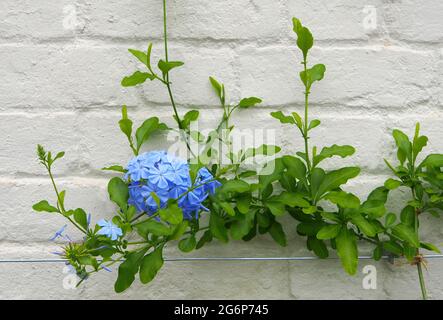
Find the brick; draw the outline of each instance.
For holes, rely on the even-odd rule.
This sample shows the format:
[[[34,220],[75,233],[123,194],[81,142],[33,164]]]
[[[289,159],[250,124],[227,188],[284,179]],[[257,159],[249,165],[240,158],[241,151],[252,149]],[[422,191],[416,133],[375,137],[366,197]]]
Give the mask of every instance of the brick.
[[[333,41],[340,40],[367,40],[372,36],[382,33],[382,12],[381,1],[369,1],[362,0],[352,1],[338,0],[326,1],[316,0],[312,1],[305,0],[301,1],[288,1],[287,4],[289,16],[287,17],[288,23],[288,34],[292,29],[291,17],[296,17],[301,20],[303,24],[309,28],[317,40],[329,40]],[[376,19],[372,19],[372,14]]]
[[[384,106],[397,107],[424,102],[430,99],[429,89],[433,83],[436,59],[432,53],[385,47],[354,48],[317,48],[313,50],[310,60],[310,64],[324,63],[327,69],[324,80],[315,84],[311,90],[311,102],[329,104],[344,104],[364,106]],[[259,92],[264,100],[265,104],[272,105],[278,105],[292,103],[302,104],[304,99],[302,85],[298,78],[301,67],[299,63],[301,58],[299,52],[293,47],[272,47],[261,49],[247,48],[241,52],[239,62],[239,69],[242,76],[240,85],[242,94],[251,94]]]
[[[0,134],[2,137],[2,151],[0,155],[0,161],[9,165],[0,167],[0,175],[8,176],[13,175],[46,174],[44,167],[40,165],[37,159],[36,150],[37,144],[41,144],[47,149],[54,152],[66,151],[66,158],[58,161],[54,169],[57,174],[62,173],[68,173],[80,169],[82,161],[79,155],[79,147],[77,142],[79,137],[76,131],[76,115],[71,112],[62,113],[34,115],[25,113],[5,114],[1,114],[2,124],[0,127]]]
[[[24,107],[30,107],[73,108],[92,105],[116,105],[136,103],[136,89],[126,90],[121,87],[120,82],[123,77],[135,71],[135,65],[130,60],[130,55],[125,48],[110,48],[71,46],[60,47],[48,45],[42,46],[6,46],[0,46],[0,58],[3,62],[0,68],[4,78],[0,86],[0,91],[9,93],[0,98],[1,103],[3,107],[17,106]]]
[[[214,49],[200,48],[198,51],[191,47],[176,47],[172,46],[170,49],[170,60],[174,60],[183,61],[185,64],[181,67],[171,71],[170,76],[174,97],[178,106],[182,105],[215,106],[221,105],[211,86],[209,80],[209,76],[213,76],[221,82],[225,83],[226,89],[229,99],[238,99],[237,76],[237,70],[234,68],[236,57],[234,53],[231,49]],[[155,81],[147,84],[142,88],[144,97],[147,101],[171,105],[165,86],[159,82]],[[163,48],[157,45],[153,54],[152,62],[156,65],[158,60],[163,58]]]
[[[4,179],[0,180],[0,187],[2,194],[2,198],[0,220],[4,227],[0,232],[0,239],[3,241],[20,242],[40,242],[49,243],[49,238],[68,221],[61,216],[56,214],[44,213],[37,213],[32,209],[32,205],[42,200],[48,200],[51,204],[56,204],[56,198],[48,177],[29,181],[21,179]],[[62,179],[56,177],[57,184],[60,190],[67,190],[65,206],[68,208],[74,208],[82,207],[89,213],[93,214],[94,219],[113,217],[115,208],[109,200],[106,189],[107,183],[106,179],[96,180],[92,180],[78,178],[74,179]],[[71,226],[67,229],[67,233],[74,240],[80,240],[81,236],[75,227]]]
[[[43,0],[3,0],[0,5],[0,39],[9,39],[13,40],[30,39],[36,40],[53,39],[60,39],[58,38],[68,39],[73,38],[75,29],[79,27],[81,22],[79,18],[76,14],[76,8],[72,0],[49,1]]]
[[[247,40],[254,39],[277,39],[283,30],[281,17],[282,11],[281,4],[264,0],[256,0],[252,1],[242,0],[229,2],[219,1],[202,2],[197,0],[177,0],[168,2],[169,34],[171,38],[180,39],[243,39]],[[163,36],[162,22],[162,2],[149,2],[131,1],[124,6],[117,0],[100,0],[98,1],[86,1],[83,10],[88,22],[83,33],[87,36],[129,38],[159,38]]]
[[[441,30],[443,27],[443,22],[441,18],[441,13],[443,9],[443,2],[436,0],[427,1],[425,5],[417,5],[417,2],[410,0],[404,0],[402,1],[389,1],[384,4],[384,18],[387,30],[394,39],[417,42],[419,43],[424,42],[439,42],[443,41],[443,37]]]

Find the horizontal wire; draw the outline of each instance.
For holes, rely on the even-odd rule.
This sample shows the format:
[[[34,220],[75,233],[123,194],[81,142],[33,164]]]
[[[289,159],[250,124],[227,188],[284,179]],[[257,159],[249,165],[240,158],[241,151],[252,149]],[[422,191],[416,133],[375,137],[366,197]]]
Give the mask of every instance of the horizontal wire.
[[[201,261],[299,261],[320,260],[320,258],[312,256],[303,256],[301,257],[200,257],[178,258],[165,258],[164,261],[171,262]],[[68,262],[68,259],[0,259],[0,264],[3,263],[55,263]],[[430,255],[423,255],[423,258],[428,259],[439,259],[443,258],[443,254],[432,254]],[[366,260],[373,259],[373,256],[359,256],[358,259],[362,260]],[[391,260],[394,258],[391,256],[383,256],[380,258],[385,259]],[[331,257],[330,259],[336,260],[340,258],[337,257]]]

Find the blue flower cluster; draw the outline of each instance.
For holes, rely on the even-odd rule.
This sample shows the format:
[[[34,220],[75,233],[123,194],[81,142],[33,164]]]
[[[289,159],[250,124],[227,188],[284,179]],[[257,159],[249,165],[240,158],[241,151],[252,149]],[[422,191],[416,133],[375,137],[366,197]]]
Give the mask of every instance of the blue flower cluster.
[[[129,182],[129,204],[134,205],[139,212],[145,212],[151,215],[159,210],[156,200],[152,195],[153,192],[160,200],[160,207],[165,208],[169,199],[178,199],[178,205],[183,211],[184,219],[190,220],[197,217],[200,210],[208,210],[202,204],[209,194],[213,194],[218,187],[221,186],[220,182],[216,181],[210,172],[205,168],[200,169],[193,185],[190,177],[189,166],[186,161],[172,156],[163,151],[152,151],[140,155],[132,159],[127,166],[127,172],[125,177]]]

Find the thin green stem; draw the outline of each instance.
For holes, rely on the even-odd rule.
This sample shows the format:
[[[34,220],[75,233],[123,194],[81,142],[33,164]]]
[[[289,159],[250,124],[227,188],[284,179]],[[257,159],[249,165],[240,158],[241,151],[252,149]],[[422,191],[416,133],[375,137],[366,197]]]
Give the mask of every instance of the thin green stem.
[[[81,231],[81,232],[86,234],[86,231],[82,228],[73,220],[67,215],[59,192],[57,186],[56,186],[54,178],[52,174],[51,168],[48,164],[46,167],[55,192],[57,197],[57,206],[61,214],[69,220],[75,227]]]
[[[142,221],[138,222],[132,225],[135,226],[136,226],[140,224],[150,220],[158,216],[159,214],[159,212],[157,212],[153,214],[146,219]],[[141,214],[132,220],[131,223],[135,221],[139,218],[145,215],[145,213],[143,213]]]
[[[424,279],[422,267],[422,264],[421,260],[418,264],[417,262],[417,269],[419,277],[420,286],[422,294],[422,296],[423,300],[427,300],[428,296],[427,297],[427,292]]]
[[[167,28],[167,15],[166,0],[163,0],[163,17],[164,35],[164,41],[165,59],[167,63],[168,61],[168,47]]]
[[[309,105],[309,88],[306,81],[305,88],[305,99],[304,120],[304,130],[303,134],[305,150],[306,159],[309,175],[311,174],[311,165],[309,151],[309,144],[308,140],[309,140],[308,131],[308,127]],[[305,75],[307,76],[307,64],[306,57],[303,62],[304,70]]]
[[[188,150],[189,150],[193,157],[195,157],[195,155],[191,148],[188,137],[183,133],[184,128],[183,123],[178,113],[177,106],[175,102],[171,87],[169,76],[169,72],[163,75],[165,76],[162,82],[166,85],[169,97],[171,102],[175,117],[175,119],[179,127],[182,138],[185,142]],[[168,46],[167,22],[167,15],[166,0],[163,0],[163,18],[164,40],[164,47],[165,61],[167,62],[169,61]]]
[[[419,278],[419,281],[423,300],[427,300],[427,292],[424,279],[422,267],[422,259],[419,258],[420,256],[420,250],[418,247],[416,250],[416,257],[420,259],[416,260],[417,266],[417,270]],[[417,236],[419,239],[419,232],[418,228],[419,220],[420,209],[416,208],[414,218],[414,229]],[[411,190],[414,200],[417,200],[416,194],[414,185],[413,187],[412,185]],[[414,165],[412,162],[411,168],[412,166],[412,170],[414,170]]]

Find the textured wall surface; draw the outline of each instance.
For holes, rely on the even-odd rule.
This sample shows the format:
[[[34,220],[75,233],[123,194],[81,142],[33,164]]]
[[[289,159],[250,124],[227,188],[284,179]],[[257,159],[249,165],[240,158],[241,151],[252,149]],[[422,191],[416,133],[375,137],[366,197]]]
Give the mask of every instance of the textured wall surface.
[[[390,132],[395,126],[411,134],[415,121],[421,121],[423,132],[431,139],[426,151],[443,151],[442,108],[443,98],[443,2],[438,0],[365,0],[290,0],[172,0],[168,3],[170,17],[171,57],[185,62],[185,66],[173,73],[173,85],[181,113],[192,107],[200,109],[205,127],[213,124],[220,110],[208,82],[208,75],[216,76],[227,85],[231,102],[248,95],[262,96],[264,103],[252,112],[244,111],[235,116],[235,124],[241,128],[261,127],[277,130],[277,143],[283,146],[286,154],[301,148],[301,140],[295,130],[284,128],[268,115],[272,110],[301,111],[303,95],[298,76],[300,58],[291,29],[291,16],[297,16],[310,28],[318,40],[312,51],[311,62],[327,64],[326,78],[313,89],[312,115],[322,119],[322,126],[313,133],[312,141],[320,146],[334,143],[351,144],[357,148],[356,156],[340,161],[340,165],[359,164],[363,172],[347,189],[365,197],[373,187],[380,185],[388,174],[382,158],[395,158]],[[161,0],[1,0],[0,5],[0,220],[0,259],[17,258],[54,258],[50,253],[58,246],[47,239],[65,222],[60,217],[33,213],[31,204],[41,199],[54,199],[47,177],[35,159],[35,145],[41,143],[54,150],[66,150],[66,157],[56,168],[57,180],[68,192],[66,201],[69,206],[82,206],[97,217],[110,215],[113,208],[106,193],[108,175],[99,170],[103,166],[128,161],[131,152],[117,126],[121,104],[127,104],[131,114],[138,122],[154,114],[171,124],[171,109],[164,88],[153,82],[138,88],[122,89],[120,79],[133,72],[137,65],[127,52],[128,47],[144,49],[148,41],[153,41],[155,59],[162,55]],[[63,289],[64,265],[59,263],[0,264],[0,298],[113,298],[136,299],[181,298],[382,299],[415,299],[421,296],[415,269],[399,259],[396,263],[361,261],[358,275],[351,277],[345,275],[338,260],[285,262],[167,262],[157,279],[149,286],[136,285],[120,296],[112,291],[116,271],[92,277],[78,290]],[[285,217],[282,221],[289,238],[289,245],[282,249],[266,236],[249,243],[235,242],[225,245],[215,242],[190,256],[251,256],[270,257],[311,255],[295,232],[295,222]],[[429,260],[425,276],[432,298],[443,298],[443,260]],[[422,223],[424,239],[442,246],[443,221],[426,219]],[[363,290],[361,269],[368,263],[377,266],[377,290]],[[161,137],[148,147],[152,149],[164,147],[167,142]],[[396,200],[406,196],[399,190],[390,205],[396,209]],[[182,255],[173,248],[167,250],[168,258]],[[376,9],[376,26],[367,18]],[[72,238],[80,237],[71,228]]]

